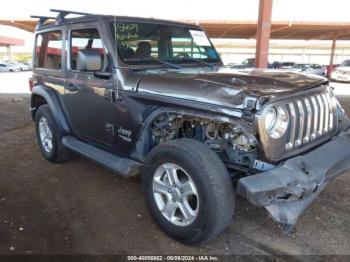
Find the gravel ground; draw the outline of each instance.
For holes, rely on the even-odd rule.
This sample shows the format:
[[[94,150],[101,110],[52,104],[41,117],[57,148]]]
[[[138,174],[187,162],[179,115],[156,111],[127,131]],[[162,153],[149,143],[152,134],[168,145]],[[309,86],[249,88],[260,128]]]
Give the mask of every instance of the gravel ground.
[[[278,224],[272,221],[263,209],[256,207],[237,197],[236,211],[233,223],[219,238],[205,245],[195,247],[185,246],[174,241],[163,234],[151,218],[146,208],[139,177],[125,179],[114,175],[92,162],[78,157],[72,161],[62,164],[52,164],[44,160],[36,144],[33,124],[30,119],[29,109],[29,94],[2,94],[0,96],[0,254],[143,254],[147,255],[164,254],[200,254],[281,255],[300,255],[311,254],[315,255],[350,254],[350,175],[346,174],[333,180],[300,218],[294,232],[284,236]],[[341,102],[350,113],[350,97],[342,96]]]

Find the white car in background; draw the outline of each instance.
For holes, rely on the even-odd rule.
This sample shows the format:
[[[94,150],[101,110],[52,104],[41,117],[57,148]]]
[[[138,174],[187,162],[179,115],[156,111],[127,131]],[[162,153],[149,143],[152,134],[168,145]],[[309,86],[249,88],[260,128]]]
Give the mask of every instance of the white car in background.
[[[325,68],[318,64],[310,64],[298,63],[300,64],[296,64],[289,69],[289,71],[298,72],[306,74],[312,74],[316,75],[325,76],[326,75],[326,71]]]
[[[345,60],[337,67],[331,72],[330,76],[331,80],[338,81],[350,82],[350,60]]]
[[[11,62],[7,64],[10,65],[14,67],[15,68],[17,69],[14,71],[23,71],[23,68],[21,63],[15,62]]]
[[[0,63],[0,72],[13,72],[20,71],[20,68],[13,64]]]
[[[24,62],[26,63],[19,63],[20,67],[21,67],[21,71],[28,71],[32,70],[32,67],[30,63]]]

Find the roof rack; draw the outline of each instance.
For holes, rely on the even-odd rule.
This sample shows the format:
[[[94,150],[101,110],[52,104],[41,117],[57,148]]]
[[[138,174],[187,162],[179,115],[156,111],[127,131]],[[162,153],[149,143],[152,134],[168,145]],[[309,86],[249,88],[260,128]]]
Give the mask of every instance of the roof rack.
[[[83,15],[83,16],[88,15],[94,15],[90,13],[89,13],[73,11],[66,10],[54,9],[50,9],[50,12],[54,12],[58,13],[57,17],[56,18],[56,23],[59,24],[63,22],[66,16],[70,14]]]
[[[89,13],[73,11],[56,9],[50,9],[50,12],[53,12],[58,13],[56,17],[32,15],[31,18],[39,18],[39,20],[36,27],[38,29],[43,26],[46,21],[51,20],[55,20],[56,25],[57,24],[60,24],[64,22],[66,16],[70,14],[83,15],[81,16],[90,15],[94,15],[90,13]]]
[[[34,15],[29,16],[32,18],[39,18],[39,20],[36,27],[37,27],[37,29],[44,25],[44,23],[48,20],[55,20],[56,18],[57,17],[42,16]]]

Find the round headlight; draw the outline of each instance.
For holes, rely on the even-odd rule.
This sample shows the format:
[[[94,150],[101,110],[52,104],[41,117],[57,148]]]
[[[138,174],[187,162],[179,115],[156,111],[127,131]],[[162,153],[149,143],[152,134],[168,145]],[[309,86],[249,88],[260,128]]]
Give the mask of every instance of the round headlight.
[[[275,107],[270,107],[267,111],[265,115],[265,127],[267,132],[269,133],[271,129],[272,129],[276,122],[277,117],[277,113]]]
[[[268,108],[265,114],[265,128],[268,135],[272,138],[277,139],[283,136],[286,131],[288,127],[288,117],[287,113],[283,107],[279,106],[275,107],[272,107]]]

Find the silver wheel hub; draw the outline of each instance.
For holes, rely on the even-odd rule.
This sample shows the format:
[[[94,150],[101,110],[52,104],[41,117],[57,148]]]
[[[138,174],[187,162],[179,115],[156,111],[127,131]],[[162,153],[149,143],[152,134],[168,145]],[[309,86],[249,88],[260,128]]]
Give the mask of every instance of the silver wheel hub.
[[[52,151],[53,147],[53,138],[52,133],[48,124],[48,122],[46,118],[45,117],[41,117],[39,120],[39,133],[40,141],[45,151],[49,153]]]
[[[153,177],[153,193],[156,204],[161,213],[168,221],[177,226],[189,226],[197,218],[199,207],[199,201],[198,192],[194,182],[186,171],[178,165],[170,163],[165,163],[158,167]]]

